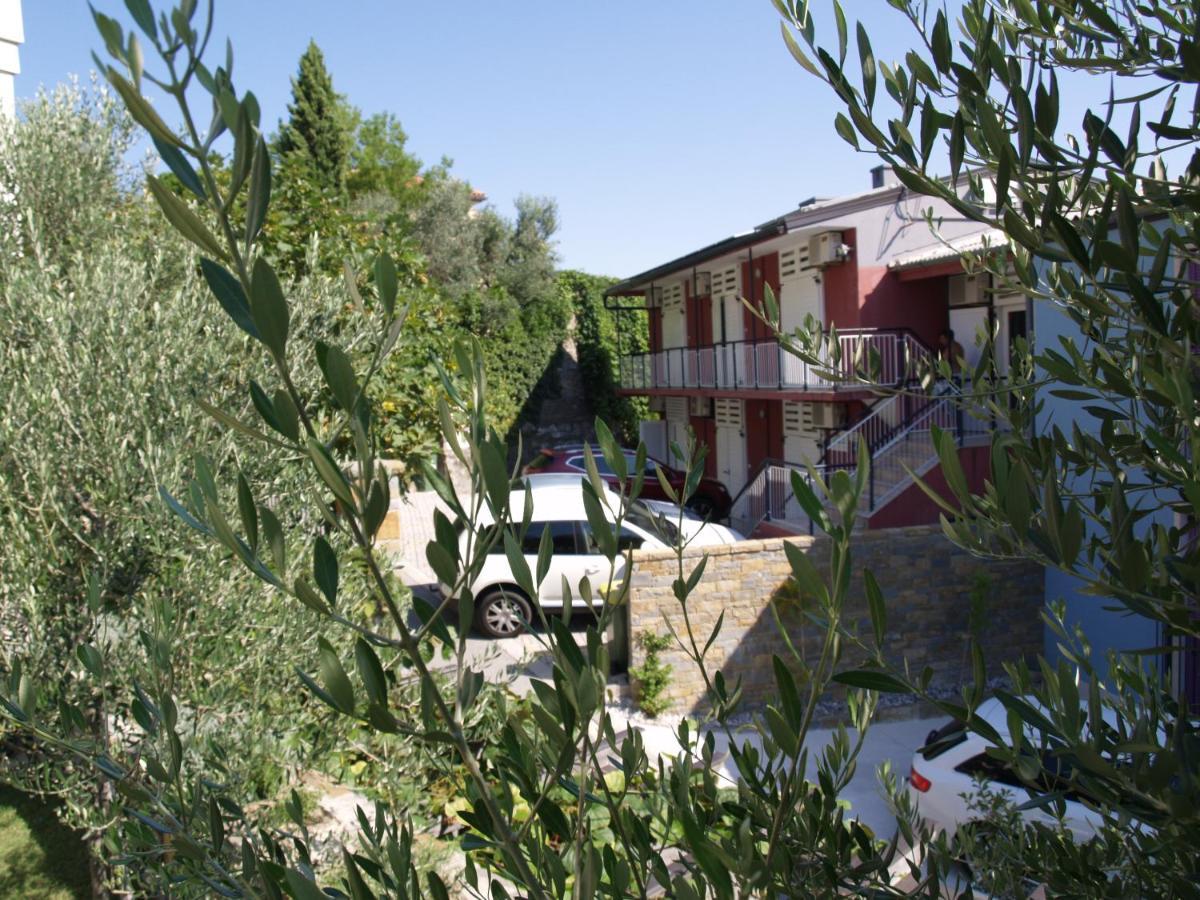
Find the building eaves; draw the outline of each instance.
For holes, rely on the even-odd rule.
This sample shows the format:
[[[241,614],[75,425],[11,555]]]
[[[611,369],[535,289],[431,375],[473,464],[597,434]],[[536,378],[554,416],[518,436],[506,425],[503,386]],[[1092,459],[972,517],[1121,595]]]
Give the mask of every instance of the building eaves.
[[[990,228],[982,231],[943,241],[896,256],[888,264],[888,268],[894,271],[917,268],[955,260],[965,254],[1006,247],[1010,244],[1007,235],[1000,229]]]
[[[786,226],[783,218],[777,218],[757,227],[751,231],[730,237],[633,276],[609,287],[604,293],[605,297],[626,296],[639,293],[648,285],[671,274],[687,270],[706,262],[786,233]]]

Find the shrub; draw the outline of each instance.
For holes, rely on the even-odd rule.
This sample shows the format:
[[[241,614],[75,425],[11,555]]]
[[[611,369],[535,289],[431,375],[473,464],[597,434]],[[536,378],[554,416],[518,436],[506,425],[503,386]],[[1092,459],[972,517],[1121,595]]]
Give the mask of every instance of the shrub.
[[[38,683],[46,703],[77,703],[88,713],[82,728],[106,753],[134,750],[140,692],[165,677],[149,664],[160,648],[171,647],[170,681],[187,734],[180,752],[214,770],[246,800],[271,799],[303,768],[334,766],[315,749],[345,733],[299,691],[290,667],[279,664],[280,648],[294,648],[296,662],[306,662],[314,614],[288,606],[249,573],[228,569],[222,552],[201,541],[165,507],[158,491],[183,481],[202,447],[219,477],[236,465],[270,501],[288,528],[320,529],[320,514],[293,505],[308,489],[282,462],[288,452],[268,444],[248,456],[199,404],[211,402],[242,418],[254,410],[245,384],[266,378],[265,366],[244,353],[248,337],[230,322],[213,319],[216,306],[187,246],[129,186],[122,162],[132,125],[107,92],[66,86],[25,105],[20,123],[6,127],[0,196],[18,198],[23,225],[0,236],[0,377],[7,394],[0,416],[0,525],[4,578],[0,580],[0,673],[6,678],[20,674]],[[111,818],[111,802],[95,772],[75,767],[43,744],[28,765],[8,764],[1,777],[35,790],[52,770],[51,789],[64,792],[65,814],[73,824],[98,827]],[[292,327],[300,334],[324,333],[334,322],[345,339],[362,344],[358,321],[344,319],[341,293],[329,279],[314,276],[299,287],[307,298]],[[97,690],[85,679],[100,654],[108,671],[126,674],[125,687]],[[295,382],[311,390],[321,375],[311,356],[294,368]],[[345,586],[350,609],[358,586],[352,577]],[[110,856],[123,839],[106,833]]]
[[[669,636],[653,634],[649,632],[640,632],[639,641],[645,655],[642,665],[630,669],[630,675],[635,681],[638,705],[648,716],[655,717],[670,707],[670,700],[664,694],[671,681],[672,665],[662,663],[660,654],[671,646],[672,640]]]
[[[575,334],[582,380],[591,409],[625,442],[636,442],[639,422],[649,416],[649,406],[647,398],[618,395],[621,354],[646,352],[649,348],[648,322],[642,313],[627,313],[618,345],[617,315],[605,308],[603,291],[616,280],[575,271],[566,271],[559,274],[560,284],[572,298],[575,318]]]

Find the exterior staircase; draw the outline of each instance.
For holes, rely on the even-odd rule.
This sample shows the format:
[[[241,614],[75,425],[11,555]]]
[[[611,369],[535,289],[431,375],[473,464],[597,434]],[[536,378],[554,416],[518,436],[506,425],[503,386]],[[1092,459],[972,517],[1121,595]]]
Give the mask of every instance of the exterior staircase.
[[[932,395],[897,394],[877,402],[866,416],[828,441],[822,460],[811,469],[826,482],[841,470],[854,477],[861,449],[864,445],[871,461],[869,478],[858,506],[860,526],[914,483],[913,476],[921,477],[940,462],[933,439],[933,426],[955,435],[959,447],[985,439],[991,430],[988,424],[964,410],[959,389],[943,383]],[[791,483],[793,471],[811,485],[812,473],[805,464],[768,459],[758,467],[734,502],[732,524],[748,536],[768,522],[774,532],[812,534],[815,525],[794,498]]]

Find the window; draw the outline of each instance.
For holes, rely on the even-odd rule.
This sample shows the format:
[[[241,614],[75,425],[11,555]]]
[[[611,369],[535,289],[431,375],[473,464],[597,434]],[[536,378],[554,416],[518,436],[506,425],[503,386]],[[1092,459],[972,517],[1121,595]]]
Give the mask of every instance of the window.
[[[554,555],[578,555],[579,549],[576,538],[575,522],[567,521],[557,521],[546,524],[550,530]]]
[[[616,475],[608,465],[602,455],[594,452],[593,457],[598,471],[601,476],[610,477]],[[586,472],[587,470],[585,457],[581,454],[568,459],[566,465],[569,467],[581,472]]]
[[[674,544],[679,532],[675,521],[667,515],[658,514],[638,502],[630,505],[626,512],[625,519],[643,530],[661,536],[666,544]]]
[[[549,527],[554,555],[576,555],[578,550],[573,522],[531,522],[522,542],[522,551],[524,555],[534,556],[538,554],[543,531]],[[503,555],[505,552],[503,542],[499,540],[490,550],[491,554]],[[489,526],[481,532],[481,540],[486,541],[490,539],[494,526]],[[519,534],[519,523],[512,528],[514,535]]]
[[[1070,779],[1073,769],[1068,761],[1043,750],[1041,754],[1042,771],[1032,785],[1034,790],[1046,793],[1061,792],[1064,799],[1078,801],[1084,799],[1078,786],[1072,783]],[[1000,761],[990,757],[985,753],[968,759],[956,767],[956,771],[974,777],[978,776],[990,781],[1012,787],[1029,789],[1009,767]]]
[[[966,740],[967,734],[965,727],[959,721],[952,719],[940,728],[930,732],[927,736],[924,746],[919,751],[924,759],[931,760]]]
[[[627,471],[631,476],[637,473],[636,465],[637,465],[636,453],[626,451],[625,456]],[[655,460],[647,457],[644,466],[644,470],[646,477],[651,479],[655,478],[656,464]]]
[[[522,542],[522,552],[526,555],[535,555],[539,552],[540,543],[545,524],[540,522],[531,522]]]
[[[644,538],[630,529],[622,527],[619,534],[617,543],[619,551],[623,552],[629,549],[640,549],[644,542]],[[583,521],[579,523],[586,554],[599,554],[600,550],[595,540],[589,524]]]
[[[956,767],[956,771],[972,777],[979,777],[989,781],[1013,787],[1023,787],[1022,783],[1015,773],[1000,761],[992,758],[984,752],[965,761]]]

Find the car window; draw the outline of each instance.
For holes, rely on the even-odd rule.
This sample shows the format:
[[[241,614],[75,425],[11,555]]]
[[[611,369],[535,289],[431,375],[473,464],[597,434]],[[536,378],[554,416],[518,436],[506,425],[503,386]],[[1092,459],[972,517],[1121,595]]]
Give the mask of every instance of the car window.
[[[597,454],[593,454],[597,469],[600,475],[605,476],[614,476],[615,474],[601,455]],[[567,466],[581,472],[587,472],[585,457],[581,454],[569,458],[566,463]]]
[[[1043,770],[1032,786],[1036,789],[1044,793],[1060,792],[1065,800],[1080,801],[1085,800],[1085,795],[1078,785],[1070,781],[1073,769],[1068,761],[1044,751],[1041,755]],[[967,760],[956,767],[956,771],[972,776],[978,775],[988,780],[1013,787],[1022,788],[1027,787],[1016,774],[1003,763],[984,754],[980,754]]]
[[[522,542],[522,552],[526,555],[536,555],[539,550],[541,537],[546,523],[538,522],[531,522]]]
[[[952,719],[940,728],[930,732],[927,736],[924,746],[919,751],[924,759],[931,760],[955,746],[964,742],[967,738],[967,732],[965,726],[957,720]]]
[[[644,538],[632,530],[622,526],[618,538],[618,550],[623,552],[628,549],[640,549],[644,542]],[[578,523],[586,554],[599,554],[600,550],[595,540],[590,525],[585,522]]]
[[[667,545],[675,545],[679,530],[675,523],[668,515],[656,513],[639,503],[633,503],[627,509],[625,515],[626,520],[643,530],[660,536]]]
[[[579,551],[577,543],[575,523],[567,521],[549,522],[547,526],[550,529],[554,555],[577,555]]]
[[[630,452],[624,454],[626,461],[627,471],[632,474],[636,472],[637,459],[636,458],[636,453]],[[656,461],[648,457],[645,462],[644,469],[645,475],[651,478],[655,476]]]
[[[989,781],[1013,787],[1023,787],[1024,785],[1012,770],[1002,762],[991,757],[984,752],[968,759],[954,768],[957,772],[973,777],[980,777]]]
[[[549,527],[554,555],[576,555],[578,551],[574,522],[531,522],[522,541],[522,554],[536,556],[539,551],[543,531]],[[498,541],[490,550],[491,554],[503,555],[505,551],[502,541]],[[491,534],[495,526],[489,526],[481,532],[481,540],[490,540]],[[513,534],[519,534],[519,525],[513,527]]]

